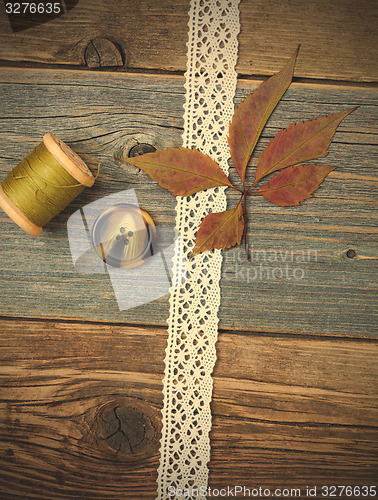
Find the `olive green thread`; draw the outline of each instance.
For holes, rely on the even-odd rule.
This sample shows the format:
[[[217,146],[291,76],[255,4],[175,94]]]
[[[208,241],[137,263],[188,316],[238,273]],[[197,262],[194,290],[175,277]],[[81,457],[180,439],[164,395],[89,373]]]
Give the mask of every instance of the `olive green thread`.
[[[60,212],[77,196],[82,192],[85,186],[81,184],[77,184],[77,180],[56,160],[42,142],[14,168],[1,183],[4,193],[9,199],[25,216],[31,222],[41,228]],[[99,176],[99,164],[95,180]]]

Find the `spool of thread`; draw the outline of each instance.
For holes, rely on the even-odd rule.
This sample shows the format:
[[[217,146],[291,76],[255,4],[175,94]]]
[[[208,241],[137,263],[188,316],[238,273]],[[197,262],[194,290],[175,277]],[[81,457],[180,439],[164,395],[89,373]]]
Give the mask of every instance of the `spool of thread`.
[[[142,209],[132,204],[120,203],[108,208],[101,213],[94,223],[92,230],[92,244],[94,249],[100,258],[109,265],[116,268],[125,269],[133,268],[142,264],[145,260],[153,255],[153,249],[156,239],[156,227],[150,215]]]
[[[43,136],[43,141],[14,168],[1,183],[0,190],[0,206],[14,222],[30,235],[36,236],[42,233],[42,228],[55,216],[59,213],[82,192],[85,186],[89,187],[93,185],[95,178],[83,160],[62,141],[52,134],[48,133]]]

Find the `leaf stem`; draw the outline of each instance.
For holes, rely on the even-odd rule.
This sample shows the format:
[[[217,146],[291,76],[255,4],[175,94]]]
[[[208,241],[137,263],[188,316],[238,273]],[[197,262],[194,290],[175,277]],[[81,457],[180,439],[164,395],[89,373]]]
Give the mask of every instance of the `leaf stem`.
[[[248,195],[249,193],[252,188],[256,183],[258,181],[254,181],[252,185],[248,188],[247,193]]]
[[[229,185],[231,186],[226,186],[232,188],[242,194],[243,194],[243,191],[237,187],[233,185]]]
[[[242,194],[244,198],[243,214],[244,216],[244,244],[245,248],[246,260],[248,261],[250,260],[249,251],[248,253],[247,234],[247,193],[246,189],[244,189]]]

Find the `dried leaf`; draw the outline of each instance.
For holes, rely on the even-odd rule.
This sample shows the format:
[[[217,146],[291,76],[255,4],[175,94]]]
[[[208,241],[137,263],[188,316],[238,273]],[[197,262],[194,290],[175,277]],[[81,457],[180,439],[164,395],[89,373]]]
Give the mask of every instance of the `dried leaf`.
[[[269,117],[285,92],[291,83],[296,59],[299,49],[299,45],[297,49],[281,71],[262,83],[258,88],[243,101],[235,111],[233,118],[230,124],[228,142],[233,163],[238,173],[244,184],[247,165],[259,137]]]
[[[178,196],[188,196],[207,189],[218,186],[230,187],[240,192],[241,197],[237,206],[233,209],[218,213],[212,213],[205,217],[198,230],[192,256],[214,248],[227,249],[240,243],[246,229],[247,197],[255,183],[265,176],[280,169],[285,169],[276,175],[260,189],[252,192],[260,194],[270,201],[281,206],[291,206],[298,205],[312,194],[335,167],[320,165],[296,165],[306,161],[325,156],[334,134],[341,121],[356,108],[313,120],[292,125],[278,133],[261,155],[258,161],[254,183],[248,190],[245,184],[246,168],[261,133],[272,112],[291,83],[299,47],[281,71],[260,85],[256,91],[245,99],[236,110],[230,124],[228,141],[233,162],[244,187],[239,189],[233,185],[215,161],[195,149],[173,148],[123,160],[140,168],[162,186]],[[247,256],[247,241],[245,237],[246,254]]]
[[[326,156],[328,147],[337,128],[341,121],[356,108],[353,108],[342,112],[326,116],[313,120],[290,125],[287,129],[281,130],[260,155],[256,172],[255,183],[263,177],[277,170],[299,163],[317,158]]]
[[[243,234],[244,226],[244,221],[242,205],[240,200],[237,206],[233,209],[218,213],[212,213],[206,216],[201,224],[197,234],[195,246],[193,250],[193,256],[207,250],[211,250],[216,248],[225,250],[235,245],[240,243]]]
[[[275,175],[270,181],[257,191],[263,195],[268,200],[280,206],[289,206],[300,205],[300,202],[310,197],[323,181],[326,176],[337,167],[323,165],[298,165],[290,167]]]
[[[141,169],[164,188],[170,191],[173,195],[180,196],[188,196],[203,190],[218,186],[223,186],[234,187],[216,162],[206,155],[194,149],[180,148],[170,148],[166,150],[160,150],[135,157],[124,159],[122,161],[132,164]]]

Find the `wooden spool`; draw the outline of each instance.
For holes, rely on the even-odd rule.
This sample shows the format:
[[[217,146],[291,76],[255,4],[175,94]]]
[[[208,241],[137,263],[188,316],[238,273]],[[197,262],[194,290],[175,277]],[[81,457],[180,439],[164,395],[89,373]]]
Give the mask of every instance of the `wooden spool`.
[[[87,187],[92,186],[95,180],[91,172],[85,163],[72,149],[59,139],[53,133],[48,133],[43,136],[43,142],[45,146],[52,155],[67,172],[77,181]],[[14,222],[26,232],[32,236],[36,236],[42,234],[42,227],[37,226],[25,216],[19,208],[15,206],[5,193],[0,184],[0,206]]]

